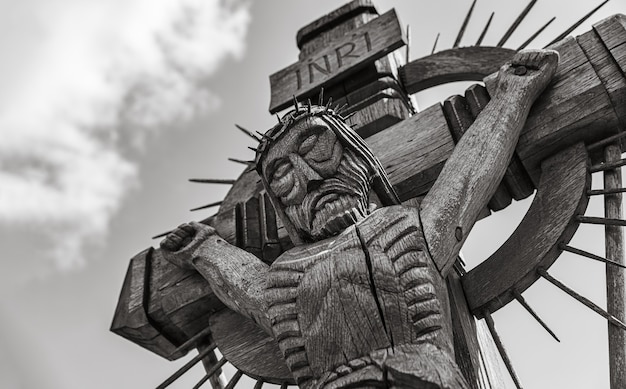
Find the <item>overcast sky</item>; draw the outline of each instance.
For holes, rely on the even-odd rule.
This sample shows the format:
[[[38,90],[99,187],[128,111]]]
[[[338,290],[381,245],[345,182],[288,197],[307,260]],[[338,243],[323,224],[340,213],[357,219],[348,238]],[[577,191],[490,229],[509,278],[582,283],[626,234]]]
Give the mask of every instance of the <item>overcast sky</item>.
[[[222,199],[227,188],[188,184],[188,177],[236,178],[242,166],[228,162],[227,158],[251,159],[248,139],[234,129],[233,122],[263,132],[276,121],[269,113],[269,75],[297,61],[296,32],[301,26],[342,5],[344,1],[107,0],[0,0],[0,248],[0,375],[3,388],[153,388],[185,361],[168,362],[108,331],[129,258],[154,243],[149,237],[186,221],[206,218],[210,212],[190,214],[187,209]],[[524,294],[563,340],[558,345],[514,302],[495,314],[495,319],[525,388],[608,388],[606,328],[604,320],[540,281]],[[429,54],[437,32],[441,32],[438,50],[451,47],[471,0],[410,1],[375,1],[380,13],[395,7],[402,23],[412,25],[411,59]],[[540,0],[506,46],[515,48],[554,15],[557,20],[533,43],[541,48],[601,1]],[[480,223],[463,252],[472,265],[484,259],[506,239],[529,205],[527,200]],[[473,45],[492,10],[496,14],[483,45],[495,44],[527,2],[479,0],[461,45]],[[550,272],[602,306],[605,297],[602,265],[569,256],[561,258]],[[576,246],[601,254],[603,249],[601,227],[585,227],[575,237]],[[615,13],[626,12],[626,0],[613,0],[575,32],[589,31],[592,23]],[[465,88],[465,84],[417,96],[421,109]],[[203,374],[198,367],[173,387],[190,388]],[[598,216],[603,212],[596,200],[587,213]]]

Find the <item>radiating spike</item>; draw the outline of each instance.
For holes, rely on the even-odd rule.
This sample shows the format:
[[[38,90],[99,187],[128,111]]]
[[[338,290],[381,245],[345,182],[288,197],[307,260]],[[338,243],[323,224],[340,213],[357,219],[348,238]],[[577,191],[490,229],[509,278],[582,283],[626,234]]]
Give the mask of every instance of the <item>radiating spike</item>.
[[[608,264],[620,267],[626,269],[626,266],[611,259],[608,259],[588,252],[583,250],[578,249],[560,242],[559,249],[585,257],[591,259]]]
[[[169,231],[162,233],[159,234],[152,237],[151,239],[157,239],[165,236],[171,233],[172,231],[173,233],[173,230],[169,230]]]
[[[294,108],[297,114],[298,112],[299,114],[299,104],[297,99],[295,95],[292,95],[293,99]]]
[[[343,120],[346,121],[357,113],[357,111],[354,111],[343,117]]]
[[[606,146],[606,145],[614,143],[614,141],[619,140],[625,137],[626,137],[626,131],[624,131],[617,134],[594,143],[587,146],[587,150],[590,151],[594,150],[600,147]]]
[[[237,383],[238,383],[241,378],[243,374],[243,373],[241,370],[237,369],[237,370],[227,385],[224,389],[233,389]]]
[[[431,55],[435,53],[435,52],[440,35],[440,33],[437,33],[437,35],[434,43],[433,46],[431,53]]]
[[[278,124],[283,124],[283,123],[279,115],[277,113],[276,115],[276,119],[277,117]],[[259,133],[258,130],[257,133]]]
[[[341,107],[336,106],[334,110],[336,113],[340,115],[345,109],[346,108],[348,107],[348,103],[344,103]]]
[[[593,173],[601,171],[610,170],[626,165],[626,159],[622,159],[613,162],[600,164],[591,166],[591,167],[589,171]]]
[[[537,0],[531,0],[527,6],[523,10],[510,27],[505,33],[498,43],[496,47],[502,47],[524,19],[535,4],[536,4]]]
[[[255,383],[254,389],[261,389],[264,383],[265,382],[261,380],[257,380],[256,385]]]
[[[580,19],[569,28],[556,38],[552,41],[545,46],[547,47],[561,40],[567,36],[575,29],[579,26],[596,12],[603,6],[611,0],[606,0],[600,4],[595,8],[587,14]]]
[[[557,287],[578,301],[603,317],[607,320],[612,324],[622,329],[622,330],[626,330],[626,324],[625,324],[586,298],[577,293],[553,277],[543,268],[537,269],[538,274]]]
[[[229,161],[248,166],[248,167],[255,164],[255,161],[251,160],[248,160],[248,161],[232,158],[228,158]]]
[[[195,347],[196,343],[211,334],[211,329],[208,325],[207,327],[196,334],[186,341],[181,345],[174,350],[173,352],[168,355],[168,358],[172,358],[176,354],[180,352],[184,352],[193,347]]]
[[[411,42],[410,25],[407,24],[406,29],[406,39],[407,41],[405,55],[405,63],[407,63],[408,64],[410,60],[410,48]]]
[[[258,149],[250,146],[246,147],[256,153],[258,152]]]
[[[466,28],[471,18],[471,16],[477,0],[474,0],[466,16],[459,32],[457,36],[453,45],[453,48],[459,47],[459,45],[464,34]]]
[[[216,343],[214,342],[204,350],[204,351],[200,353],[188,362],[173,374],[155,389],[164,389],[175,381],[199,362],[216,348]]]
[[[324,89],[325,88],[321,87],[318,99],[318,104],[319,106],[323,106],[324,94]]]
[[[332,96],[331,96],[328,101],[325,107],[325,109],[327,112],[332,103]]]
[[[256,131],[258,135],[259,134],[263,139],[271,139],[271,137],[270,137],[264,133],[262,133],[258,131]],[[281,123],[282,125],[282,122]]]
[[[581,223],[592,224],[610,225],[619,226],[626,226],[626,220],[597,217],[579,216],[575,219]]]
[[[504,363],[509,373],[515,384],[517,389],[522,389],[520,382],[517,376],[510,360],[502,342],[497,332],[496,331],[494,322],[492,317],[489,312],[485,311],[484,316],[485,320],[493,339]]]
[[[234,184],[236,180],[228,179],[202,179],[192,178],[188,180],[190,181],[189,182],[199,183],[218,184],[225,184],[230,185]]]
[[[492,12],[487,22],[478,39],[475,45],[476,46],[480,46],[489,28],[493,18],[495,14],[495,12]]]
[[[255,134],[241,126],[237,124],[235,124],[236,128],[237,128],[244,133],[254,139],[258,142],[259,142],[262,140],[255,135]]]
[[[194,385],[193,389],[198,389],[216,373],[227,361],[226,358],[223,357],[214,365],[211,368],[201,380],[195,385]]]
[[[531,315],[558,343],[560,340],[556,335],[538,315],[526,301],[522,295],[518,291],[514,291],[513,294],[515,298]]]
[[[613,194],[626,193],[626,188],[609,188],[611,189],[606,189],[588,190],[587,193],[588,196],[601,195],[609,195]]]
[[[312,105],[310,98],[306,101],[308,102],[307,110],[308,108],[308,112],[310,115],[311,111]]]
[[[529,45],[533,40],[551,24],[556,18],[557,17],[552,17],[552,19],[551,19],[532,35],[521,45],[517,48],[518,51],[523,49]]]
[[[221,205],[222,203],[222,201],[218,201],[218,202],[211,203],[209,204],[194,208],[190,209],[191,213],[192,212],[205,209],[210,208]]]

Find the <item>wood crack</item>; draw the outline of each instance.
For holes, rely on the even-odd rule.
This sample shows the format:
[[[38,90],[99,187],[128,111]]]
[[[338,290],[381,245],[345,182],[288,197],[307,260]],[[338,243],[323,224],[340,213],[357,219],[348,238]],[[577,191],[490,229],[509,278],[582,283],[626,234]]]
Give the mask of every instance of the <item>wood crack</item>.
[[[375,285],[373,273],[373,268],[371,260],[370,254],[367,248],[366,243],[360,232],[358,228],[355,228],[356,235],[358,236],[363,251],[366,264],[368,270],[368,274],[370,283],[370,287],[372,295],[376,304],[383,328],[391,345],[393,350],[394,345],[393,338],[390,333],[387,326],[381,302],[379,298],[377,290]]]

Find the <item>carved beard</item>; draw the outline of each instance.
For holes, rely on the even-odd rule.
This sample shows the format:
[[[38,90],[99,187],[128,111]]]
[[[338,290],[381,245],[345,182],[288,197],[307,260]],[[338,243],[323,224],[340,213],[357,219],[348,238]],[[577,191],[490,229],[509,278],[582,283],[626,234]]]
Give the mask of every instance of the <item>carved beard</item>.
[[[323,181],[319,188],[307,193],[301,204],[288,206],[285,208],[285,212],[290,221],[304,238],[310,241],[318,241],[336,235],[365,217],[368,213],[368,199],[372,178],[366,162],[348,149],[344,149],[341,161],[334,176]]]

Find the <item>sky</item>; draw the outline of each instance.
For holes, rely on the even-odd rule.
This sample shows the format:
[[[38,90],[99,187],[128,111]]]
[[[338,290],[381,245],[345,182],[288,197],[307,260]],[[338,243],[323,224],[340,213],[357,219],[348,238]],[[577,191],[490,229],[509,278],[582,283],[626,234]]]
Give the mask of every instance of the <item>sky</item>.
[[[189,177],[236,178],[243,168],[226,158],[251,159],[250,141],[233,127],[235,122],[253,130],[265,131],[276,121],[269,113],[269,75],[297,61],[295,35],[299,28],[342,5],[345,1],[111,0],[23,0],[19,2],[0,0],[0,195],[0,366],[1,388],[154,388],[188,358],[171,363],[108,331],[130,257],[156,242],[149,237],[187,221],[205,219],[212,211],[190,213],[188,209],[222,199],[228,188],[188,183]],[[557,344],[515,302],[495,313],[494,319],[524,387],[608,388],[606,325],[604,320],[541,280],[523,294],[562,340]],[[451,47],[471,0],[413,1],[374,1],[381,14],[394,7],[403,23],[411,25],[411,60],[429,54],[439,31],[438,51]],[[535,40],[534,47],[542,47],[601,1],[540,0],[505,46],[515,48],[554,15],[558,18]],[[478,223],[462,252],[471,266],[488,257],[511,233],[531,202],[527,199]],[[564,254],[551,269],[552,274],[603,307],[605,294],[602,265]],[[496,14],[483,44],[495,44],[527,2],[479,0],[461,46],[474,44],[492,10]],[[604,251],[601,227],[581,227],[574,240],[574,246],[600,254]],[[416,95],[421,109],[465,89],[469,84],[461,83]],[[626,12],[626,0],[612,0],[573,34],[589,31],[592,23],[615,13]],[[190,388],[203,374],[197,367],[172,387]],[[601,216],[601,201],[593,199],[587,214]]]

